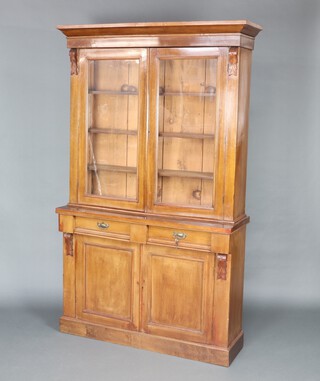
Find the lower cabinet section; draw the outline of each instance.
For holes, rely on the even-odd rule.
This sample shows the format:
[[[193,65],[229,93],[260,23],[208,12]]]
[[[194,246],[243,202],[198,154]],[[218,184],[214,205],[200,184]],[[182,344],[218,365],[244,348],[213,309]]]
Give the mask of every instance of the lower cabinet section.
[[[64,315],[61,319],[61,331],[156,351],[227,366],[241,349],[243,341],[242,328],[242,299],[245,226],[224,239],[230,249],[225,253],[213,252],[208,249],[194,249],[190,241],[190,247],[179,247],[179,243],[151,243],[144,239],[142,234],[132,236],[138,241],[142,236],[141,241],[136,243],[127,237],[126,240],[96,233],[91,229],[83,233],[79,231],[64,233]],[[131,225],[127,230],[132,231]]]
[[[142,327],[143,331],[157,335],[198,342],[210,342],[212,335],[212,317],[214,278],[214,256],[210,253],[156,246],[147,245],[143,247],[142,260],[143,294],[142,315]]]
[[[192,341],[208,343],[212,340],[212,329],[214,285],[214,255],[210,253],[152,245],[141,245],[97,237],[81,235],[75,235],[76,299],[76,318],[125,329],[137,329],[157,335]]]
[[[137,329],[139,320],[139,245],[120,241],[80,235],[76,235],[76,308],[76,317],[88,321],[109,325],[115,327],[131,329]]]

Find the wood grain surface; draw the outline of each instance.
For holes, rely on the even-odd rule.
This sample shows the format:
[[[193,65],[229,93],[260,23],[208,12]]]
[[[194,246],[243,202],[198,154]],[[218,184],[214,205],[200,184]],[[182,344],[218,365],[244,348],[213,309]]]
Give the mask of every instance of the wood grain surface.
[[[63,250],[63,316],[60,321],[60,331],[225,366],[229,366],[243,345],[242,316],[246,224],[250,221],[245,211],[251,59],[254,39],[262,27],[245,20],[238,21],[75,25],[58,27],[67,37],[71,60],[70,163],[70,196],[68,205],[55,209],[59,215],[59,230],[64,233]]]

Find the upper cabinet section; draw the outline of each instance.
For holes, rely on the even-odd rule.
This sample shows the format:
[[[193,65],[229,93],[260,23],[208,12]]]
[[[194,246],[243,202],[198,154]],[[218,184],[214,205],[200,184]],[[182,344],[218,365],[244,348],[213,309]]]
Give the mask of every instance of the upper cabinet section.
[[[116,24],[58,26],[67,37],[71,63],[71,149],[70,204],[142,212],[149,215],[178,215],[188,218],[203,218],[233,222],[245,217],[245,193],[251,56],[255,37],[261,29],[257,24],[242,20],[238,21]]]

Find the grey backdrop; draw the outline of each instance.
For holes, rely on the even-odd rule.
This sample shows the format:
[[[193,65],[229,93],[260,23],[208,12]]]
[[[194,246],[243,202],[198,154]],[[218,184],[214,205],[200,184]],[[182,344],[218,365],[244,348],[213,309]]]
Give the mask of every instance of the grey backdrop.
[[[178,379],[181,369],[188,370],[182,379],[214,379],[212,372],[227,380],[233,374],[248,380],[250,375],[235,370],[236,365],[226,371],[219,368],[115,346],[74,338],[67,339],[57,332],[58,317],[61,312],[62,270],[62,236],[57,230],[57,219],[53,208],[66,204],[68,197],[69,131],[69,60],[65,37],[54,28],[58,24],[156,21],[248,19],[263,26],[264,30],[257,36],[253,59],[251,95],[247,196],[247,212],[252,218],[248,227],[245,282],[245,326],[253,352],[248,361],[251,367],[259,351],[254,345],[260,343],[263,377],[257,367],[254,379],[292,380],[301,373],[308,380],[318,380],[315,369],[320,370],[315,361],[308,364],[307,375],[301,371],[306,367],[285,355],[299,346],[296,357],[300,358],[310,343],[314,344],[310,362],[319,351],[318,324],[320,320],[320,236],[319,231],[320,191],[320,90],[320,2],[316,0],[196,0],[116,0],[17,0],[5,1],[0,1],[0,100],[1,145],[0,154],[1,233],[0,246],[0,315],[3,322],[0,337],[9,348],[11,355],[0,360],[0,369],[8,380],[23,379],[28,371],[30,380],[43,379],[62,380],[76,377],[86,379],[86,371],[77,373],[76,368],[57,368],[48,360],[53,357],[57,362],[64,361],[49,352],[47,362],[40,363],[40,367],[30,367],[38,357],[28,359],[22,354],[32,349],[41,354],[55,342],[57,353],[63,340],[72,351],[82,345],[99,346],[78,355],[87,358],[89,369],[94,350],[98,357],[107,347],[113,357],[116,350],[123,361],[133,356],[145,366],[144,357],[160,368],[154,374],[151,367],[137,373],[131,368],[131,377],[138,373],[140,381],[158,375],[159,379]],[[123,364],[109,360],[117,379],[127,379]],[[263,340],[271,344],[265,360],[270,362],[270,369],[263,361]],[[42,332],[46,338],[38,348],[32,339]],[[102,379],[105,370],[99,362],[95,379]],[[279,371],[273,374],[270,370],[277,357]],[[27,325],[34,334],[27,337],[21,336]],[[158,359],[163,367],[170,364],[168,373],[162,374]],[[245,359],[237,360],[238,366],[249,366]],[[73,359],[81,367],[82,362],[76,355]],[[282,348],[283,362],[276,348]],[[301,330],[312,327],[304,336]],[[275,350],[271,345],[272,339],[276,341]],[[14,321],[19,314],[25,318]],[[20,334],[12,336],[10,329]]]

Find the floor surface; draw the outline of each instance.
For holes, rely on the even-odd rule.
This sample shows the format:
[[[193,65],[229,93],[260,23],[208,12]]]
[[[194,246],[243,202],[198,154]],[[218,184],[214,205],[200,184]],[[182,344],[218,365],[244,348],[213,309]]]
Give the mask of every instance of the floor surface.
[[[233,363],[230,368],[226,368],[146,351],[64,334],[58,332],[58,320],[61,313],[60,307],[52,305],[47,307],[34,305],[24,309],[12,308],[0,309],[0,381],[7,381],[92,381],[108,380],[117,381],[172,381],[202,381],[207,380],[232,381],[293,381],[297,380],[312,381],[320,381],[320,311],[290,308],[246,307],[244,313],[245,346]]]

